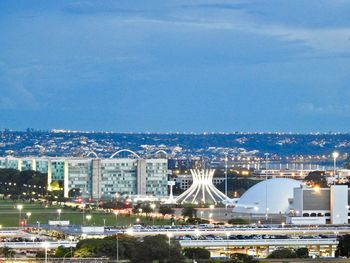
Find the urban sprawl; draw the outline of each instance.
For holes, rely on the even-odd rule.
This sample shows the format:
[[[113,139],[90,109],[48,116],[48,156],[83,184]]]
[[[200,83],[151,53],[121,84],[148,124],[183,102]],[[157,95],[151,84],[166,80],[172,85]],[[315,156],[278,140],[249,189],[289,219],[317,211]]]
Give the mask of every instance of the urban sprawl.
[[[349,171],[350,134],[223,133],[219,134],[136,134],[100,133],[61,130],[16,132],[5,130],[1,132],[0,156],[0,254],[9,261],[36,259],[47,262],[82,259],[86,262],[99,260],[109,262],[202,262],[252,262],[274,258],[329,258],[348,256],[350,251],[350,231],[349,221],[350,210]]]

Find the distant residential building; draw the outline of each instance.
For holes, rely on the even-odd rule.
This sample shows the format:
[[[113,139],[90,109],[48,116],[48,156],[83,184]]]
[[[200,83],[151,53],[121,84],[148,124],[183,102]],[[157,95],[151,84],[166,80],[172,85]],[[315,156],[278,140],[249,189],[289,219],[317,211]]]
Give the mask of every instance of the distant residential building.
[[[64,189],[64,196],[68,197],[70,189],[79,188],[83,197],[91,197],[95,199],[107,199],[115,197],[116,194],[139,195],[144,196],[148,195],[157,196],[167,196],[168,188],[167,184],[168,180],[168,164],[167,159],[157,159],[107,158],[103,159],[95,158],[22,158],[5,157],[0,159],[0,168],[10,168],[17,169],[21,171],[28,170],[35,170],[48,174],[48,186],[54,181],[59,181],[63,183]]]

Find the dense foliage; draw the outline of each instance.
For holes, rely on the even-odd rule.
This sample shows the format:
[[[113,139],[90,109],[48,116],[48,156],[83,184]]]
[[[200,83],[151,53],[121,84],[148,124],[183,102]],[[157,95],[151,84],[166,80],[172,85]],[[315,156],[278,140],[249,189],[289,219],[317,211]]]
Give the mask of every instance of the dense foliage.
[[[270,258],[307,258],[309,257],[309,253],[307,248],[299,248],[295,250],[287,248],[279,248],[281,249],[277,249],[270,253],[271,254],[267,257]]]
[[[336,252],[336,256],[340,256],[349,258],[350,256],[350,235],[348,234],[340,237]]]
[[[27,199],[36,198],[42,196],[46,194],[47,175],[36,171],[20,171],[13,169],[0,169],[0,193],[5,197],[3,198],[9,197],[12,199]]]
[[[184,254],[187,258],[192,259],[209,259],[210,257],[210,253],[207,249],[201,248],[185,248],[184,250]]]
[[[314,185],[318,185],[320,187],[327,187],[327,177],[324,171],[312,171],[305,177],[305,181],[308,181]]]
[[[118,254],[120,260],[125,259],[131,260],[131,262],[138,263],[150,263],[157,259],[159,263],[180,263],[184,261],[184,258],[181,252],[181,248],[179,244],[172,240],[169,245],[168,237],[162,235],[154,236],[146,236],[143,240],[139,240],[133,237],[123,235],[119,235],[117,240],[116,236],[107,237],[103,239],[87,239],[79,241],[73,253],[74,257],[86,258],[89,257],[107,257],[111,259],[116,259]]]

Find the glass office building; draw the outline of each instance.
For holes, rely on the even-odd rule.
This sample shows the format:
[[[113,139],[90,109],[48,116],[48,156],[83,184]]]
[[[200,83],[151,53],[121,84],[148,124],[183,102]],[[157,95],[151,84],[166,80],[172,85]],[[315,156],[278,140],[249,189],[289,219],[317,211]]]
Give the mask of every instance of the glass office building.
[[[0,157],[0,168],[9,168],[21,170],[34,170],[48,174],[48,185],[55,181],[62,182],[64,187],[64,196],[68,198],[70,189],[79,189],[83,197],[91,197],[95,199],[109,199],[114,198],[117,194],[122,195],[157,196],[155,197],[167,196],[168,188],[167,184],[168,178],[168,166],[167,159],[157,159],[109,158],[105,159],[93,158],[57,158],[31,157],[24,158],[4,157]]]

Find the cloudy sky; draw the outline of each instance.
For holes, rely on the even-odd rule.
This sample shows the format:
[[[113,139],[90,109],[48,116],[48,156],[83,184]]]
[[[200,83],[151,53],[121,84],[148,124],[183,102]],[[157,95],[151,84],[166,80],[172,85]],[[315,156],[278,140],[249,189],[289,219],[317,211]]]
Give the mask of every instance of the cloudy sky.
[[[64,129],[130,131],[184,132],[219,131],[287,131],[301,132],[320,131],[350,131],[350,0],[293,0],[235,0],[121,1],[117,0],[103,1],[30,1],[0,0],[0,128],[23,129],[28,127],[42,129],[60,128]]]

